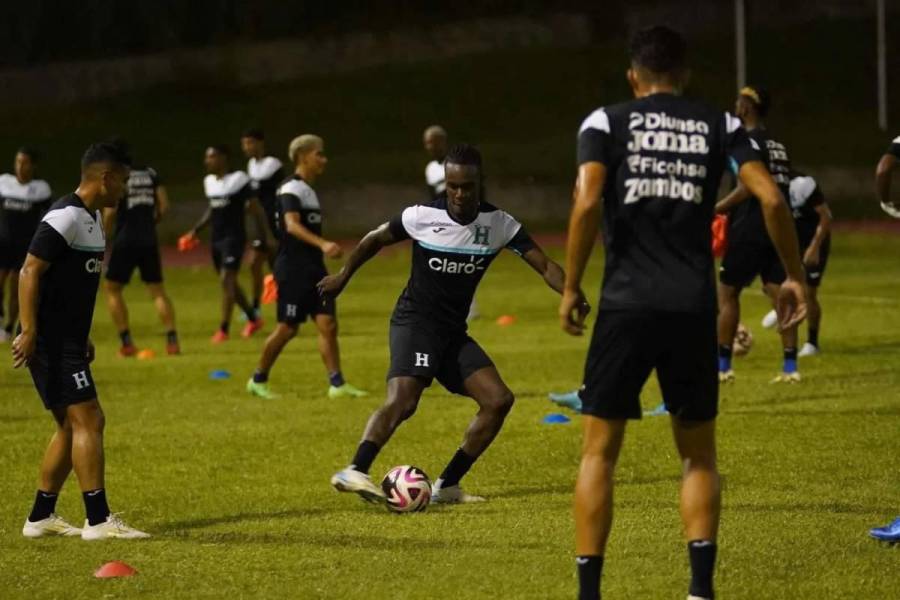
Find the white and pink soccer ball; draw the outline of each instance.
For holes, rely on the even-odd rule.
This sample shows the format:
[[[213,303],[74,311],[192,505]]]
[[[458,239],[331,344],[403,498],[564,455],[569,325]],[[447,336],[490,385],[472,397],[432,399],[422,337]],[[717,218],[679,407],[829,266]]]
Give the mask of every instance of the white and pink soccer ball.
[[[386,505],[391,512],[404,513],[424,511],[430,503],[431,497],[431,483],[427,475],[420,469],[414,466],[403,465],[394,467],[387,473],[382,481],[381,486],[386,498]]]

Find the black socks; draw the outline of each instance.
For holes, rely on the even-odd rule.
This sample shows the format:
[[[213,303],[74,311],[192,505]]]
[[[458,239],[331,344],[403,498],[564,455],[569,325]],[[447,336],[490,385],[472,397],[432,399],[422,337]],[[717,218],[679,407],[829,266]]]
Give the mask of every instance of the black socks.
[[[127,329],[119,333],[120,338],[122,346],[133,346],[133,340],[130,333],[130,330]]]
[[[602,573],[603,561],[603,556],[589,555],[576,557],[576,562],[578,571],[579,585],[579,600],[600,600],[600,582]]]
[[[374,442],[364,440],[359,446],[356,453],[351,462],[351,466],[358,471],[367,474],[380,449]]]
[[[704,540],[695,540],[688,543],[688,550],[691,569],[691,580],[689,594],[698,597],[713,600],[714,596],[712,583],[715,564],[717,546],[715,542]]]
[[[808,331],[808,343],[818,348],[819,344],[818,340],[819,330],[817,329],[813,329],[811,326]]]
[[[167,344],[174,345],[178,345],[178,339],[177,334],[175,330],[171,330],[166,333]]]
[[[110,514],[104,487],[99,489],[87,491],[82,493],[87,516],[88,524],[92,526],[105,522]]]
[[[55,510],[58,497],[58,493],[52,493],[39,490],[36,495],[33,507],[28,519],[32,523],[48,518]]]
[[[457,485],[462,477],[467,473],[475,462],[476,458],[469,455],[460,447],[455,454],[439,478],[443,480],[443,487],[449,487]]]

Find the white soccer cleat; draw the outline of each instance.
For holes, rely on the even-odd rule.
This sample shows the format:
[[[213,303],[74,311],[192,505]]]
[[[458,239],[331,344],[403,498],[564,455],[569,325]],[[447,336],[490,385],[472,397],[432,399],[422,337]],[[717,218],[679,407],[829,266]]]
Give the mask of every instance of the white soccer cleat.
[[[707,598],[693,595],[689,595],[687,598],[687,600],[710,600]]]
[[[357,494],[368,502],[376,503],[385,501],[385,497],[383,491],[372,482],[369,475],[356,470],[351,467],[347,467],[334,475],[331,479],[331,484],[338,492],[352,492]]]
[[[735,374],[733,370],[729,369],[728,371],[718,371],[719,383],[731,383],[735,381]]]
[[[73,537],[82,535],[82,530],[70,524],[53,512],[49,517],[36,522],[32,522],[27,519],[23,527],[22,532],[23,536],[30,538],[38,538],[53,535],[67,537]]]
[[[820,349],[816,346],[808,342],[803,345],[798,353],[798,357],[806,357],[818,355],[820,353]]]
[[[768,312],[763,318],[761,322],[762,327],[769,329],[776,327],[778,320],[777,312],[773,309]]]
[[[129,526],[116,514],[110,514],[104,522],[91,526],[86,521],[81,533],[82,540],[90,541],[108,539],[142,539],[151,538],[150,534],[138,530]]]
[[[793,384],[802,382],[801,376],[799,372],[794,372],[792,373],[782,373],[780,374],[769,382],[773,384],[784,383]]]
[[[443,479],[438,479],[433,485],[431,503],[446,504],[475,503],[485,502],[486,498],[479,496],[471,495],[464,492],[458,484],[447,487],[443,487]]]

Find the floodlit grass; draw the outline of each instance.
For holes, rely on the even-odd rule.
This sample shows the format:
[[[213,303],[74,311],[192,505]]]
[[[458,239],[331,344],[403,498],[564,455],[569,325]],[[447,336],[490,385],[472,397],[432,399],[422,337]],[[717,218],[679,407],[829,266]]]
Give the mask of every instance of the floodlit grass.
[[[497,261],[478,295],[484,317],[470,329],[495,360],[518,400],[501,436],[464,481],[471,491],[488,496],[487,504],[435,509],[419,515],[395,516],[330,489],[327,479],[350,459],[367,417],[384,397],[388,315],[409,271],[406,250],[377,258],[360,272],[339,302],[345,372],[350,382],[373,391],[369,399],[327,401],[326,380],[309,327],[290,345],[273,372],[272,385],[283,397],[270,402],[246,396],[242,389],[256,362],[262,339],[235,339],[217,348],[207,343],[218,319],[218,291],[210,269],[170,269],[166,275],[177,308],[185,355],[143,362],[114,357],[117,341],[101,299],[93,328],[98,351],[94,372],[107,418],[108,491],[113,510],[125,512],[126,521],[155,534],[145,542],[84,543],[76,539],[25,540],[19,533],[34,493],[37,465],[52,427],[25,373],[0,369],[0,598],[371,598],[406,595],[463,598],[572,598],[575,594],[571,501],[580,443],[578,424],[542,425],[541,418],[554,410],[545,393],[572,388],[579,380],[586,341],[564,336],[555,322],[556,296],[512,254]],[[886,598],[895,596],[899,550],[867,540],[867,529],[900,515],[900,368],[900,269],[896,260],[900,238],[839,234],[824,289],[823,356],[801,361],[804,383],[787,388],[768,385],[780,362],[777,338],[757,325],[765,310],[763,297],[751,289],[742,305],[757,342],[750,356],[735,363],[739,381],[723,390],[719,433],[724,502],[717,581],[719,596],[730,599]],[[679,471],[666,418],[649,418],[630,427],[618,475],[615,522],[604,579],[604,598],[684,598],[687,584],[687,562],[676,506]],[[475,406],[470,400],[450,396],[435,386],[375,463],[375,475],[399,463],[415,463],[435,478],[455,449]],[[142,290],[135,284],[128,291],[136,344],[163,352],[163,336]],[[90,576],[100,564],[122,559],[140,571],[133,579],[101,581]],[[75,480],[63,490],[57,512],[79,524],[84,514]],[[492,322],[500,313],[517,315],[517,324],[503,329]],[[648,409],[659,401],[658,388],[651,382],[642,400]],[[212,382],[207,375],[214,369],[229,369],[232,379]],[[595,259],[588,288],[595,297],[600,265]]]

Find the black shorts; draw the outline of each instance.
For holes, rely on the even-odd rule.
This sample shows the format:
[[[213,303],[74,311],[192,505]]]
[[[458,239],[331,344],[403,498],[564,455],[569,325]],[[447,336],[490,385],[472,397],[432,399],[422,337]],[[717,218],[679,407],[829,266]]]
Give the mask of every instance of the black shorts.
[[[716,417],[718,404],[717,349],[716,314],[712,312],[698,314],[648,311],[613,311],[601,310],[598,314],[586,362],[582,390],[583,413],[606,419],[637,419],[641,417],[640,393],[651,372],[655,369],[665,405],[671,414],[689,421],[706,421]]]
[[[401,325],[392,323],[390,327],[390,346],[391,362],[387,379],[403,376],[412,376],[426,381],[429,387],[435,378],[450,392],[462,395],[468,395],[464,387],[464,381],[471,375],[480,369],[493,366],[493,362],[479,345],[464,332],[456,334],[435,333],[414,325]]]
[[[69,406],[97,398],[97,393],[87,357],[87,349],[81,344],[65,344],[49,346],[38,343],[38,346],[28,365],[35,386],[46,409]]]
[[[780,285],[786,278],[784,270],[779,257],[772,243],[737,242],[728,245],[720,267],[719,277],[721,282],[726,285],[738,288],[748,287],[758,275],[765,284],[771,283]]]
[[[281,278],[275,277],[278,285],[277,318],[278,322],[295,325],[305,322],[308,317],[313,318],[317,315],[322,314],[334,316],[336,312],[336,304],[333,296],[321,296],[318,291],[316,285],[328,273],[312,273],[305,275],[298,275]]]
[[[30,243],[30,239],[25,240],[4,240],[0,241],[0,270],[18,271],[22,268],[27,254]]]
[[[213,263],[217,273],[223,269],[239,272],[246,244],[245,239],[231,238],[223,238],[225,239],[214,240],[211,245]]]
[[[817,287],[821,284],[827,265],[830,252],[830,237],[827,237],[822,244],[820,251],[820,257],[819,264],[810,267],[806,266],[806,275],[807,285],[811,287]],[[809,244],[807,244],[802,247],[801,255],[805,254]]]
[[[135,269],[139,269],[141,280],[145,283],[151,284],[162,283],[162,274],[161,261],[159,249],[157,245],[140,246],[118,245],[114,244],[110,256],[106,271],[106,279],[123,285],[128,284]]]

